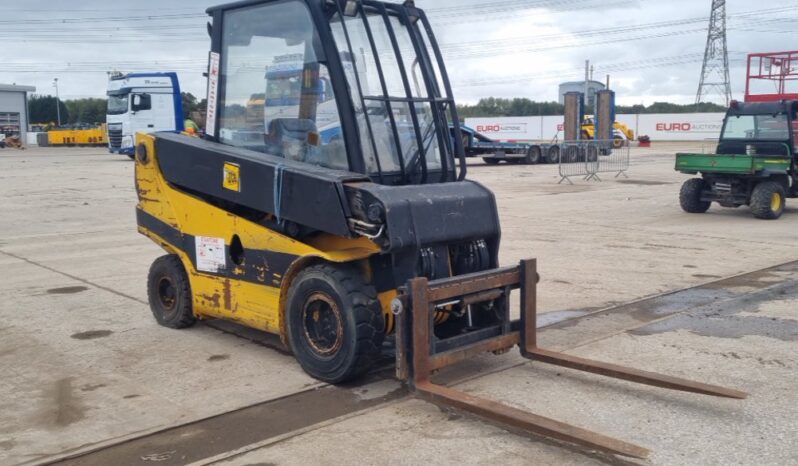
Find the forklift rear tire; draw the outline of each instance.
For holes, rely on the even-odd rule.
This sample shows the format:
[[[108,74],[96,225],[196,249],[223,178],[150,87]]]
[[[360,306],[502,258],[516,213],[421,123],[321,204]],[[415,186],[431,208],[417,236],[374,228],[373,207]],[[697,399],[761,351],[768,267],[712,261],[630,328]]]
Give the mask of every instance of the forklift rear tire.
[[[700,200],[703,191],[706,187],[706,182],[701,178],[693,178],[686,181],[683,184],[681,188],[679,197],[681,206],[684,211],[690,213],[705,213],[709,208],[712,202]]]
[[[290,287],[286,306],[289,343],[295,357],[306,372],[313,377],[322,381],[335,384],[351,380],[365,373],[379,357],[384,335],[384,316],[374,287],[367,282],[356,267],[322,264],[306,268],[296,276]]]
[[[498,159],[485,157],[483,160],[486,164],[491,165],[496,165],[501,161]]]
[[[762,219],[768,219],[770,220],[777,219],[783,214],[785,203],[785,191],[782,185],[776,182],[770,181],[764,181],[755,186],[751,195],[750,206],[752,212],[755,217]]]
[[[160,256],[151,265],[148,277],[148,297],[151,310],[157,322],[162,325],[170,328],[179,329],[191,326],[196,322],[192,307],[192,295],[188,278],[180,258],[175,254]]]

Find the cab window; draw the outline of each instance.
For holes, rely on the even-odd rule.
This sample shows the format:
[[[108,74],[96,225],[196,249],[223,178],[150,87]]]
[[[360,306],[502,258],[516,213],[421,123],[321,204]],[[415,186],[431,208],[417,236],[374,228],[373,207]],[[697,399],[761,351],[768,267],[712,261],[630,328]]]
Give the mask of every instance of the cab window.
[[[152,108],[151,101],[151,95],[145,93],[143,94],[133,94],[132,98],[131,107],[131,111],[136,112],[138,111],[149,110]]]
[[[278,2],[233,10],[224,14],[222,29],[221,103],[219,112],[220,142],[298,161],[338,169],[349,169],[336,100],[331,88],[329,69],[317,52],[321,47],[310,13],[304,3],[296,0]]]

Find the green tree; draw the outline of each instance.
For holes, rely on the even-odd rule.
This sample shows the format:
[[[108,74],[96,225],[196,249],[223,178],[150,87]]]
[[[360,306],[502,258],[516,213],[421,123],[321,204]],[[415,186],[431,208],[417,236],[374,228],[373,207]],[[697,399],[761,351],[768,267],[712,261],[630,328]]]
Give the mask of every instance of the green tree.
[[[107,100],[99,98],[85,98],[66,101],[66,104],[69,110],[69,124],[80,123],[96,124],[105,122],[107,110]]]
[[[510,99],[489,97],[480,99],[475,105],[458,105],[458,113],[461,118],[478,117],[534,116],[564,115],[564,106],[556,102],[540,102],[532,101],[526,98],[518,98]],[[682,113],[705,112],[725,112],[725,107],[710,103],[692,104],[683,105],[664,102],[655,102],[647,107],[642,105],[624,106],[616,106],[616,113],[621,114],[652,113]],[[593,114],[592,107],[586,107],[585,114]]]
[[[39,123],[44,124],[57,122],[56,97],[52,96],[35,95],[31,95],[28,102],[29,119],[31,123]],[[69,111],[67,106],[64,101],[59,100],[58,103],[60,110],[61,120],[62,124],[69,122]]]
[[[188,119],[191,112],[199,110],[199,104],[197,98],[192,93],[188,92],[181,92],[182,105],[183,109],[183,118]]]

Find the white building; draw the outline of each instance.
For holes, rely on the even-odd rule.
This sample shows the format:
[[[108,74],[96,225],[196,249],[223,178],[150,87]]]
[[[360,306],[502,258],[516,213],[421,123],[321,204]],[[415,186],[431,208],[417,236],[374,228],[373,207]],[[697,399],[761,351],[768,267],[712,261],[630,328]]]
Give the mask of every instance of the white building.
[[[35,92],[35,87],[30,86],[10,85],[0,84],[0,134],[4,134],[8,136],[18,135],[24,143],[27,139],[27,133],[29,122],[28,114],[27,95],[29,93]]]
[[[564,82],[559,85],[559,103],[564,105],[564,95],[568,92],[576,92],[585,93],[585,81],[573,81],[571,82]],[[600,82],[590,80],[587,85],[588,87],[586,102],[584,103],[588,106],[592,106],[594,104],[596,91],[605,90],[605,85]]]

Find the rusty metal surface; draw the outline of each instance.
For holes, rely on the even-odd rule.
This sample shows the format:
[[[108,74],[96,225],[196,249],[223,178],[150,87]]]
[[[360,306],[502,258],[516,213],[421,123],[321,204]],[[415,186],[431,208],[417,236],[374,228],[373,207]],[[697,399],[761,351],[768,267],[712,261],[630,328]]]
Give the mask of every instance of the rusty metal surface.
[[[490,290],[467,295],[462,298],[462,304],[465,306],[469,305],[497,299],[505,295],[505,292],[501,289],[493,289],[495,290]]]
[[[658,387],[707,395],[730,398],[743,399],[747,397],[747,393],[736,390],[718,386],[660,374],[577,357],[543,349],[537,348],[532,350],[525,357],[537,361],[606,376]]]
[[[435,302],[454,298],[458,298],[468,295],[495,288],[499,288],[510,285],[519,285],[520,272],[518,267],[498,269],[493,271],[464,275],[435,281],[434,287],[430,287],[429,295],[429,299]]]
[[[521,350],[522,354],[528,352],[529,350],[537,347],[537,312],[536,305],[537,299],[536,292],[538,276],[536,259],[530,259],[521,261],[521,277],[522,285],[520,289],[521,295],[520,303],[521,307]]]
[[[412,331],[410,337],[412,343],[411,350],[412,366],[411,370],[412,378],[412,386],[429,379],[431,369],[429,364],[431,328],[429,288],[427,278],[414,278],[408,282],[412,301],[412,312],[411,319]]]
[[[580,445],[592,449],[604,451],[614,454],[643,459],[650,455],[650,450],[630,443],[545,417],[515,408],[490,400],[428,382],[417,383],[416,390],[422,397],[437,404],[454,407],[474,414],[487,420],[496,422],[532,433],[559,440]]]
[[[429,366],[430,370],[437,370],[468,359],[479,354],[486,352],[496,352],[509,349],[521,342],[519,332],[512,332],[512,333],[493,338],[485,341],[462,348],[445,352],[431,356]]]
[[[400,323],[397,332],[397,375],[408,383],[417,394],[435,403],[458,408],[502,425],[597,450],[635,458],[646,458],[650,451],[642,447],[499,403],[435,384],[430,381],[431,372],[472,357],[483,352],[504,350],[518,344],[524,356],[533,360],[659,387],[730,398],[745,398],[747,394],[740,391],[717,386],[576,357],[543,349],[537,347],[537,327],[536,290],[538,279],[536,259],[521,261],[520,266],[431,281],[421,277],[408,281],[407,293],[410,300],[403,296],[404,310],[398,317]],[[521,315],[519,331],[509,331],[509,322],[504,323],[504,334],[491,336],[462,347],[434,355],[431,353],[434,323],[431,318],[435,302],[456,299],[468,304],[506,297],[513,288],[521,291]]]

